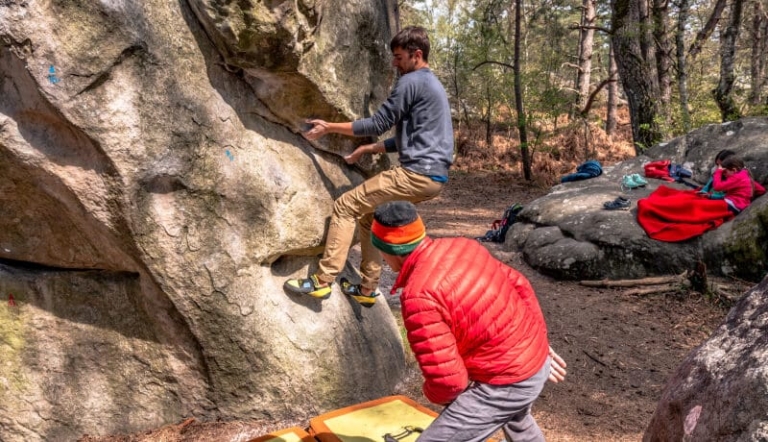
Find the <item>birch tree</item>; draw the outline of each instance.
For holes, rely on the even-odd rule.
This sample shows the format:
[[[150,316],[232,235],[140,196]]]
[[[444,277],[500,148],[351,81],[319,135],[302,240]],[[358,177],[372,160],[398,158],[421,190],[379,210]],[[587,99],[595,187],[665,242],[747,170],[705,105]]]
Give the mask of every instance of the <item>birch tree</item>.
[[[653,23],[653,38],[655,45],[655,56],[659,87],[659,96],[662,105],[661,110],[667,115],[671,98],[671,82],[670,75],[671,67],[670,56],[671,52],[668,33],[668,0],[654,0],[652,9]]]
[[[579,31],[580,36],[578,42],[578,61],[575,88],[577,93],[576,110],[581,111],[585,106],[589,95],[591,76],[596,14],[596,0],[583,0],[582,5],[582,16]]]

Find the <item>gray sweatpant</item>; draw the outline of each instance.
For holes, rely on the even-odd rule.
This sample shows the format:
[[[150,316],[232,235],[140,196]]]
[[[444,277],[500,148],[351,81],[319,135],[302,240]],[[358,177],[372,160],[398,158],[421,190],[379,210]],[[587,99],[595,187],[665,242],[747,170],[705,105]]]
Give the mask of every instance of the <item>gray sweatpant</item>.
[[[474,382],[450,404],[420,436],[416,442],[483,442],[500,428],[504,431],[507,440],[514,442],[544,442],[544,436],[530,412],[531,406],[542,390],[550,372],[550,358],[535,375],[519,383],[504,385],[493,385]]]

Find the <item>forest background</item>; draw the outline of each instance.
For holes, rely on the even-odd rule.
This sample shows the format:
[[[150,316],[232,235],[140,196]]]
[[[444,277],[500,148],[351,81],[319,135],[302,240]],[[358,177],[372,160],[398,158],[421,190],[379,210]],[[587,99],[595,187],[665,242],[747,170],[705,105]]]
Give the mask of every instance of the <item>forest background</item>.
[[[527,180],[551,185],[561,174],[572,172],[575,164],[591,158],[609,162],[640,154],[653,144],[679,136],[702,125],[734,120],[742,116],[768,115],[766,60],[768,44],[768,0],[473,0],[402,0],[397,4],[400,26],[421,25],[429,30],[432,47],[429,62],[445,86],[450,97],[457,133],[457,169],[513,170]]]

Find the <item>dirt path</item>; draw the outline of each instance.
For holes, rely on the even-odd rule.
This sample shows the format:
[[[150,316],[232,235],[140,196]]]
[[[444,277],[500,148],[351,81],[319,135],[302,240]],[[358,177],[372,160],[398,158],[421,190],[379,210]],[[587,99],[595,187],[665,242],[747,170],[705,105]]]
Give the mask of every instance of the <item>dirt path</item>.
[[[495,255],[527,276],[537,293],[547,322],[552,346],[568,363],[569,373],[565,383],[548,385],[534,407],[534,414],[549,441],[637,441],[641,439],[667,378],[680,363],[688,352],[709,336],[725,315],[726,310],[714,306],[699,295],[681,296],[664,295],[626,296],[620,290],[587,288],[575,282],[560,282],[539,274],[525,264],[520,253],[505,253],[500,245],[485,243]],[[438,199],[418,205],[431,236],[460,236],[475,237],[484,235],[493,220],[499,217],[506,207],[515,202],[526,203],[544,194],[546,190],[537,190],[512,182],[502,174],[479,173],[475,174],[456,174]],[[417,382],[403,390],[423,401],[419,391],[421,381],[415,376]]]

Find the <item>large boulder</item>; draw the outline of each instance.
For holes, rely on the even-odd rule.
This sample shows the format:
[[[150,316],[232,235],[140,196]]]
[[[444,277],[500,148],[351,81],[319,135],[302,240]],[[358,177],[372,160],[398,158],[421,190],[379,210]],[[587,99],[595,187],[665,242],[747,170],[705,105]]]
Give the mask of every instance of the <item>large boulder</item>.
[[[305,116],[358,119],[383,100],[392,75],[386,45],[394,28],[389,1],[355,0],[338,5],[327,2],[247,2],[209,1],[78,2],[0,2],[0,357],[0,441],[72,440],[82,435],[140,431],[193,416],[199,419],[302,419],[322,411],[389,394],[405,372],[401,334],[385,302],[365,310],[336,291],[328,301],[290,297],[281,288],[287,277],[307,275],[317,261],[334,199],[364,178],[337,156],[353,147],[352,141],[333,138],[311,145],[298,132]],[[387,166],[384,155],[362,172]]]
[[[684,165],[693,171],[693,180],[703,184],[709,178],[716,154],[722,149],[732,149],[742,157],[756,180],[762,183],[768,183],[768,118],[744,118],[730,123],[709,125],[666,143],[655,146],[642,155],[606,168],[603,174],[595,178],[555,185],[549,194],[528,204],[517,217],[518,222],[508,231],[505,246],[509,249],[521,249],[527,262],[540,271],[562,279],[610,279],[633,278],[682,272],[693,267],[701,259],[713,273],[734,276],[757,282],[768,272],[768,196],[762,196],[733,220],[699,237],[684,242],[668,243],[649,238],[636,219],[636,202],[662,185],[686,190],[685,185],[649,178],[647,187],[624,191],[620,187],[622,176],[635,173],[643,175],[643,165],[651,161],[666,159]],[[602,204],[621,195],[632,199],[632,209],[628,211],[607,211]]]
[[[768,277],[745,295],[731,310],[723,323],[708,340],[689,354],[664,388],[661,399],[643,438],[645,442],[665,441],[740,442],[768,440],[768,363]]]

